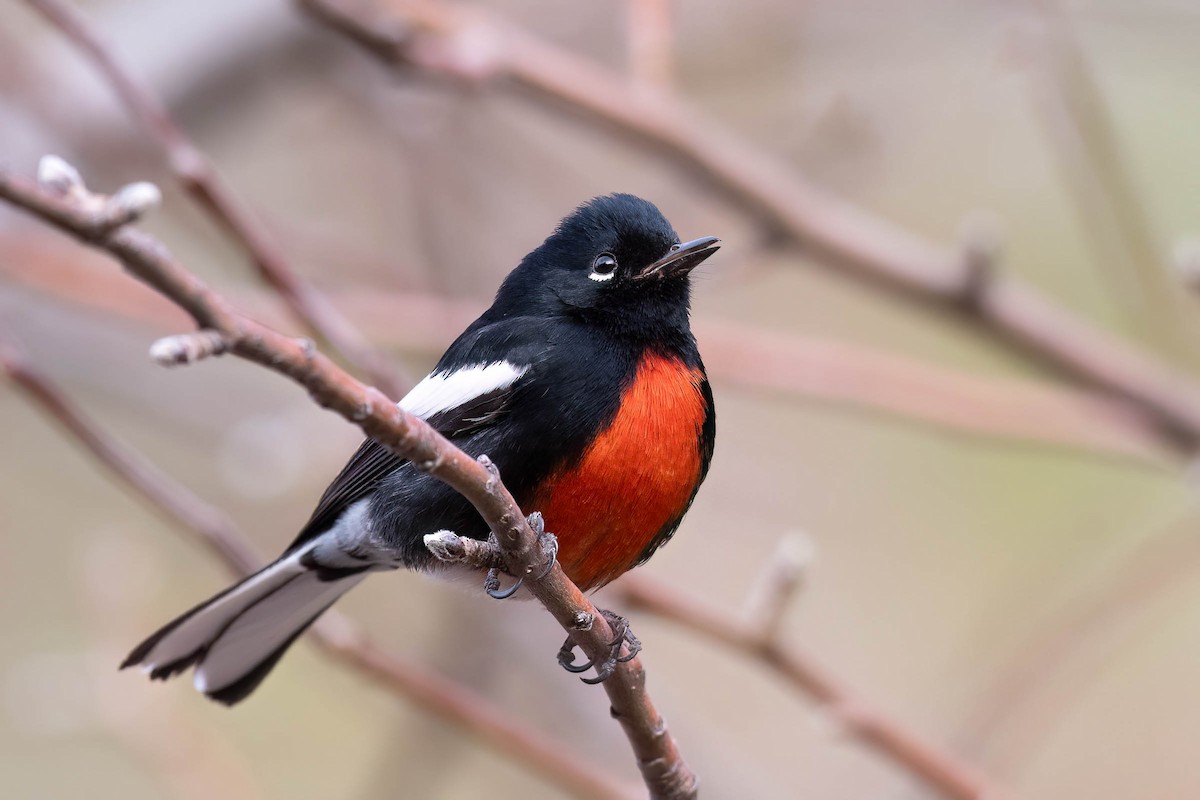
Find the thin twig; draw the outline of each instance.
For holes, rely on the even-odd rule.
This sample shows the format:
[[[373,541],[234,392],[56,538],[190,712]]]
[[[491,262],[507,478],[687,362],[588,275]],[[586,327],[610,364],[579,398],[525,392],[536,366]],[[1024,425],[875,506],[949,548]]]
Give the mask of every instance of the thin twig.
[[[627,575],[613,585],[611,591],[634,609],[653,614],[743,653],[768,667],[799,690],[823,705],[845,731],[948,796],[968,800],[997,797],[998,793],[981,774],[955,756],[867,703],[828,669],[797,648],[786,646],[773,636],[765,635],[762,626],[746,624],[725,613],[704,605],[659,583],[646,580],[641,575]]]
[[[412,0],[367,8],[334,0],[296,0],[300,8],[318,21],[349,38],[391,66],[413,66],[431,73],[498,86],[517,86],[552,107],[569,109],[599,120],[677,161],[810,255],[868,282],[961,316],[1004,345],[1050,368],[1142,406],[1182,448],[1194,449],[1200,441],[1200,386],[1161,362],[1066,311],[1013,277],[993,275],[989,285],[981,287],[959,254],[828,195],[803,180],[786,164],[756,150],[673,94],[639,92],[610,71],[477,8],[444,1]]]
[[[815,552],[815,543],[808,535],[801,532],[791,532],[782,537],[775,550],[768,559],[761,577],[755,581],[751,595],[748,599],[746,617],[758,628],[760,637],[764,640],[775,640],[779,638],[784,616],[793,599],[802,587],[805,574],[812,562]]]
[[[525,585],[595,664],[606,662],[615,634],[605,619],[556,564],[544,574],[540,540],[487,459],[473,460],[422,420],[405,412],[378,390],[355,381],[308,342],[287,337],[243,315],[176,260],[158,240],[132,227],[108,229],[97,226],[98,215],[83,204],[0,170],[0,196],[69,234],[113,254],[131,274],[159,291],[189,313],[199,327],[218,331],[229,343],[230,353],[288,376],[306,388],[314,401],[358,425],[366,435],[457,491],[472,504],[495,533],[511,574],[527,576]],[[645,675],[638,657],[621,663],[603,685],[611,703],[613,716],[621,723],[651,796],[668,800],[696,797],[696,781],[645,689]],[[579,623],[585,617],[589,622],[585,630]]]
[[[448,563],[456,563],[478,571],[506,568],[502,556],[496,546],[489,542],[462,537],[447,530],[440,530],[424,536],[424,543],[427,549],[440,561]]]
[[[169,366],[188,364],[210,357],[223,354],[229,349],[229,343],[220,332],[209,330],[200,330],[189,334],[180,334],[162,338],[151,345],[150,352],[151,358],[160,365]]]
[[[261,278],[278,292],[297,319],[313,334],[329,344],[331,348],[390,397],[399,398],[411,383],[394,364],[373,348],[343,313],[291,266],[281,246],[226,183],[208,159],[175,121],[153,91],[121,64],[114,52],[80,15],[62,0],[25,0],[65,36],[107,82],[142,128],[161,147],[173,172],[196,202],[248,252]]]
[[[335,661],[358,670],[393,693],[472,733],[488,746],[508,756],[577,797],[608,798],[625,795],[624,787],[605,774],[563,750],[556,741],[523,726],[484,697],[400,656],[382,653],[361,631],[357,625],[333,609],[311,630],[316,644]],[[161,514],[200,542],[234,574],[245,575],[261,567],[262,559],[244,535],[226,515],[159,470],[147,457],[115,440],[65,397],[64,393],[37,370],[24,353],[0,332],[0,370],[44,412],[56,421],[106,469]]]

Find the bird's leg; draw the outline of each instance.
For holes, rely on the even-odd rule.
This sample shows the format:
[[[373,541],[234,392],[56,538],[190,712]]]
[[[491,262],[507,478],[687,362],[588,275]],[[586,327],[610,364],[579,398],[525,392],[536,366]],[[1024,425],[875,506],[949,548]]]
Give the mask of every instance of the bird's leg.
[[[611,611],[601,609],[600,613],[609,623],[616,635],[610,644],[610,651],[605,661],[597,666],[597,675],[593,678],[581,678],[583,682],[589,684],[599,684],[612,675],[618,663],[625,663],[636,657],[642,649],[642,643],[633,633],[627,619]],[[578,665],[574,663],[574,653],[575,643],[569,635],[556,656],[561,667],[571,673],[581,673],[595,665],[593,659]],[[622,646],[628,646],[628,654],[621,655]]]
[[[539,548],[546,563],[545,569],[534,579],[539,581],[547,576],[557,562],[558,544],[556,537],[545,530],[543,517],[539,512],[534,512],[526,519],[536,535]],[[506,599],[514,595],[523,584],[524,576],[518,576],[513,585],[506,589],[500,589],[499,568],[493,567],[487,573],[484,584],[485,592],[495,599]],[[494,532],[489,535],[488,544],[498,548],[498,544]]]

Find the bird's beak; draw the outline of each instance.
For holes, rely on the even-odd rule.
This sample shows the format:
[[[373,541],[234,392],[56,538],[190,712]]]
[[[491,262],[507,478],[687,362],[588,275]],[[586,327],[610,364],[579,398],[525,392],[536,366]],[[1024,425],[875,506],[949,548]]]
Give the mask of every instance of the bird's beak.
[[[672,246],[667,255],[649,265],[636,276],[638,279],[651,278],[666,278],[685,275],[691,271],[719,249],[720,239],[709,236]]]

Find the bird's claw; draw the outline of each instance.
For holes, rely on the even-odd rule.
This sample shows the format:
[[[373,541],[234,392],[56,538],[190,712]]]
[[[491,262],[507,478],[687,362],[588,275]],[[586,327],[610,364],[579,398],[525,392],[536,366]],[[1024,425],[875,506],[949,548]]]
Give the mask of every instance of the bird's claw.
[[[639,654],[642,648],[641,642],[633,633],[627,619],[608,610],[600,610],[601,615],[607,620],[616,634],[613,640],[609,643],[610,651],[605,661],[597,666],[593,660],[589,660],[582,664],[575,664],[574,649],[576,644],[569,635],[557,654],[557,661],[563,669],[574,674],[581,673],[596,665],[597,673],[594,678],[580,678],[583,683],[594,685],[604,681],[614,673],[617,664],[629,662]],[[622,646],[628,647],[628,653],[621,655]]]
[[[593,666],[593,661],[589,660],[579,666],[574,663],[574,652],[575,642],[568,636],[564,643],[557,654],[557,658],[558,662],[563,669],[569,672],[576,674],[583,672],[589,669]]]
[[[501,589],[499,574],[499,570],[493,566],[487,573],[484,584],[485,592],[491,597],[499,600],[506,599],[512,596],[521,588],[524,578],[519,576],[514,583],[506,589]]]
[[[539,541],[546,563],[545,567],[535,580],[539,581],[548,576],[553,569],[557,562],[557,556],[559,547],[557,537],[553,534],[542,531],[539,535]]]
[[[535,512],[529,515],[528,522],[536,534],[539,547],[546,562],[544,569],[534,580],[539,581],[549,575],[557,562],[557,556],[559,547],[557,537],[553,534],[545,531],[543,519],[539,512]],[[493,568],[488,571],[484,584],[485,592],[494,599],[506,599],[514,595],[523,586],[524,576],[519,576],[512,586],[505,589],[500,589],[499,569]],[[489,541],[495,542],[495,535],[491,534]]]

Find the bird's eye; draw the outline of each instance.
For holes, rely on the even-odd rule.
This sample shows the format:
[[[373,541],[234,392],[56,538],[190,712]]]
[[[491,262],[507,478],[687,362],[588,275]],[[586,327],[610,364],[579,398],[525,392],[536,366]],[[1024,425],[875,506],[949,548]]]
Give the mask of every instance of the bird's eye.
[[[612,278],[615,274],[617,267],[617,262],[614,256],[608,253],[603,253],[594,260],[589,278],[596,281],[606,281]]]

